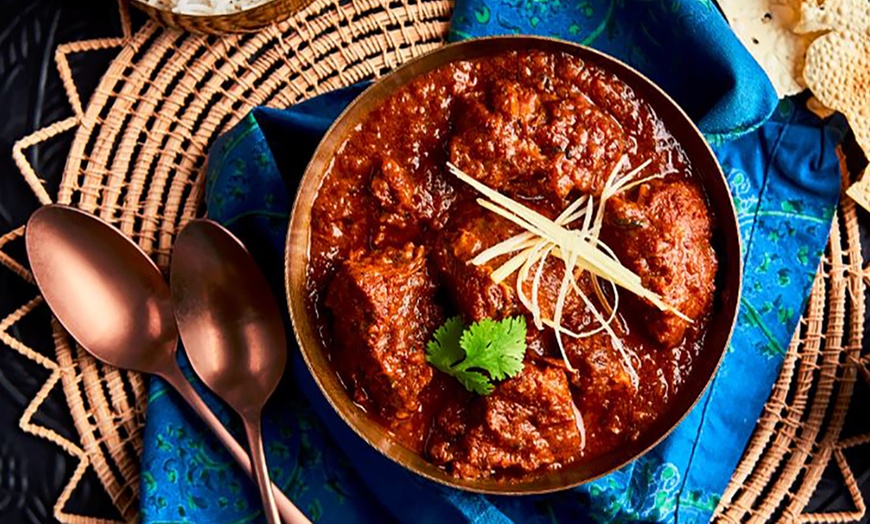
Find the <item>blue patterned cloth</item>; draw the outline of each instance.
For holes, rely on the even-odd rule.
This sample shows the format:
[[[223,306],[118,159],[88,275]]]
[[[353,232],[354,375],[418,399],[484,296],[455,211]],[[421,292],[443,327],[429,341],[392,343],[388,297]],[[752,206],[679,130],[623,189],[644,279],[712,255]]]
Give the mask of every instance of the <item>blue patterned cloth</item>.
[[[536,497],[501,497],[474,495],[438,486],[404,471],[367,446],[333,413],[295,350],[283,382],[265,411],[265,443],[272,478],[314,521],[335,523],[384,522],[552,523],[557,522],[707,522],[740,457],[774,381],[807,296],[823,250],[839,193],[839,172],[835,149],[845,127],[839,118],[825,124],[788,99],[774,106],[770,85],[706,0],[593,1],[572,3],[481,0],[459,0],[452,29],[457,37],[517,31],[569,36],[620,56],[661,82],[676,96],[710,139],[727,176],[738,211],[745,259],[744,293],[734,339],[711,388],[671,436],[651,452],[617,472],[571,491]],[[297,182],[324,130],[363,87],[356,86],[315,98],[284,111],[258,107],[215,144],[209,156],[206,197],[209,216],[227,225],[247,244],[272,281],[276,295],[283,302],[283,251],[289,210]],[[144,522],[264,522],[256,490],[208,431],[161,380],[152,379],[141,475],[142,518]],[[241,440],[240,422],[199,384],[181,354],[182,363],[198,390]],[[705,68],[685,72],[693,62],[696,53],[709,60]],[[646,38],[667,42],[654,56]],[[659,33],[665,28],[675,33],[666,38]],[[679,55],[682,66],[666,59]]]

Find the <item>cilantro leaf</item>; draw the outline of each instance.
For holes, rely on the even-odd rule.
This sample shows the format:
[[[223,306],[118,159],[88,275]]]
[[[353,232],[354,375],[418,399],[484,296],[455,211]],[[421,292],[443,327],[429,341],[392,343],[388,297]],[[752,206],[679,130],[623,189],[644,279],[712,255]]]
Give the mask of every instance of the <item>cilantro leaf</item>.
[[[449,319],[440,327],[434,333],[433,338],[427,345],[427,361],[438,369],[446,373],[450,373],[450,367],[463,359],[465,355],[459,344],[464,327],[460,317],[456,316]]]
[[[427,346],[427,361],[441,371],[452,375],[469,390],[481,395],[489,395],[494,389],[493,381],[506,379],[519,373],[523,367],[523,359],[526,348],[526,323],[523,317],[508,318],[500,321],[485,319],[472,325],[464,330],[460,317],[453,317],[437,330]]]
[[[494,380],[503,380],[519,373],[523,367],[523,359],[526,348],[526,326],[525,317],[507,318],[498,322],[489,319],[485,319],[472,325],[464,332],[460,341],[460,345],[465,352],[466,358],[460,365],[465,369],[476,368],[485,369]]]

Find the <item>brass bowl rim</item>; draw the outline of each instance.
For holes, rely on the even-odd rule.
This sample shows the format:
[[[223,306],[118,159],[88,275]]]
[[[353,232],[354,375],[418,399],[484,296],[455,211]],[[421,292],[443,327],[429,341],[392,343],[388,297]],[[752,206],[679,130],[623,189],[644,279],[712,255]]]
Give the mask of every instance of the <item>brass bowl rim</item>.
[[[674,431],[695,408],[714,380],[731,340],[735,328],[742,290],[743,263],[742,246],[735,205],[719,162],[702,133],[679,105],[660,87],[646,76],[624,62],[605,53],[579,44],[549,37],[511,35],[477,38],[448,44],[410,60],[374,82],[345,108],[325,132],[301,178],[294,198],[285,245],[285,292],[295,337],[306,365],[321,392],[341,419],[365,442],[395,463],[424,478],[449,487],[482,494],[507,495],[531,495],[558,492],[591,482],[620,469],[651,451]],[[716,347],[717,354],[703,385],[674,421],[636,451],[614,461],[605,469],[561,483],[539,486],[540,481],[557,473],[551,472],[503,481],[484,479],[467,480],[454,477],[426,459],[393,441],[388,431],[355,406],[343,388],[338,394],[372,424],[376,426],[381,444],[375,442],[350,418],[359,414],[346,413],[331,394],[315,364],[313,351],[325,352],[323,345],[315,338],[311,347],[304,342],[300,330],[301,321],[309,328],[312,321],[305,299],[294,301],[294,294],[304,295],[304,289],[294,289],[291,284],[293,267],[302,263],[301,271],[306,274],[310,258],[310,225],[305,228],[304,256],[293,256],[292,249],[304,191],[315,178],[318,186],[313,189],[312,203],[317,196],[325,169],[317,171],[314,160],[322,156],[330,138],[343,127],[353,128],[344,121],[372,96],[381,95],[368,111],[378,107],[388,95],[420,75],[453,62],[481,57],[519,48],[569,53],[586,61],[591,56],[596,65],[614,74],[638,94],[662,118],[662,109],[668,109],[687,126],[692,140],[700,139],[701,149],[691,149],[680,141],[695,171],[703,160],[711,160],[716,172],[701,182],[716,217],[716,229],[724,234],[723,244],[716,250],[720,264],[717,278],[732,286],[715,290],[714,302],[727,301],[726,307],[714,313],[709,322],[701,352],[710,351],[709,335],[715,319],[725,317],[717,328],[726,330],[723,336],[720,332],[721,347]],[[727,197],[727,203],[713,204],[710,185],[722,184],[714,190]],[[461,53],[465,49],[485,45],[495,47],[491,53]],[[621,447],[587,462],[595,464],[618,454]],[[670,410],[665,410],[641,435],[652,431]],[[637,83],[664,100],[653,102],[649,93],[640,93]],[[396,457],[398,447],[420,460]],[[435,63],[412,75],[406,74],[428,61]],[[668,403],[672,406],[685,390],[686,384]],[[627,78],[611,69],[622,69],[636,78]],[[452,53],[457,55],[447,61],[438,59]],[[331,366],[326,366],[325,373],[335,374]],[[694,366],[689,377],[700,372]],[[727,260],[729,267],[722,268],[722,260]],[[310,222],[310,207],[305,211]],[[576,469],[576,463],[565,468]],[[343,143],[346,134],[337,143]]]

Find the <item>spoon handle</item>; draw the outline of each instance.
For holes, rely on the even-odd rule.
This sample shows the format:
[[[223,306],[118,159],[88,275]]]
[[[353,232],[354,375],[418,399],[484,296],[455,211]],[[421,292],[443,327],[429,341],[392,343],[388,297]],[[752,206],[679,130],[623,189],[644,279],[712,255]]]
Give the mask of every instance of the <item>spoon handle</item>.
[[[170,384],[209,427],[248,476],[254,480],[254,474],[250,460],[246,451],[229,432],[193,388],[178,366],[168,366],[160,376]],[[289,500],[277,486],[271,485],[276,504],[284,524],[311,524],[310,520]]]
[[[249,444],[251,458],[256,479],[267,520],[269,524],[280,524],[280,519],[271,487],[263,445],[260,412],[246,413],[244,417],[244,424]]]

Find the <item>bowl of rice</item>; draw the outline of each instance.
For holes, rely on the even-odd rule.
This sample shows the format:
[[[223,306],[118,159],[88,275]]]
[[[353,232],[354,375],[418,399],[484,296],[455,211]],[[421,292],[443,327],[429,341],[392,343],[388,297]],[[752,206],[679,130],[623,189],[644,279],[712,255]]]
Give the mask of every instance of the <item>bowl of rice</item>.
[[[253,32],[273,23],[283,20],[296,11],[308,4],[312,0],[132,0],[132,4],[149,14],[154,19],[167,26],[182,29],[196,33],[219,34]]]

